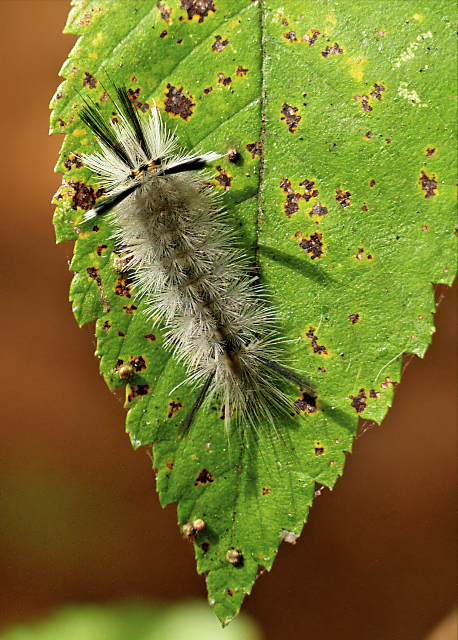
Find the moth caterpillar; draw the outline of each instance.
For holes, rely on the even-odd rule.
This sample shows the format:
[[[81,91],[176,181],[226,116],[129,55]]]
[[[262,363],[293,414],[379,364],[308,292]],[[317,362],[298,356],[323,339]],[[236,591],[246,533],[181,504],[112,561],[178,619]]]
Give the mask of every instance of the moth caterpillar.
[[[107,196],[84,215],[85,222],[107,213],[119,248],[126,253],[125,269],[131,271],[134,286],[139,296],[145,296],[147,312],[154,322],[162,318],[168,332],[166,344],[188,368],[187,382],[201,385],[196,400],[180,427],[181,435],[187,432],[204,401],[214,399],[225,407],[225,426],[229,435],[231,415],[235,412],[239,421],[255,426],[265,418],[275,427],[274,415],[278,411],[295,413],[293,401],[282,391],[282,378],[313,393],[313,387],[295,372],[281,364],[275,314],[269,306],[263,288],[249,273],[248,259],[236,245],[236,237],[227,222],[227,216],[212,186],[205,182],[201,169],[222,156],[214,152],[199,154],[186,153],[180,147],[176,135],[165,127],[155,105],[148,118],[143,119],[133,106],[125,87],[113,85],[117,121],[106,122],[97,104],[86,101],[79,115],[98,140],[101,149],[96,153],[82,156],[85,165],[96,173]]]

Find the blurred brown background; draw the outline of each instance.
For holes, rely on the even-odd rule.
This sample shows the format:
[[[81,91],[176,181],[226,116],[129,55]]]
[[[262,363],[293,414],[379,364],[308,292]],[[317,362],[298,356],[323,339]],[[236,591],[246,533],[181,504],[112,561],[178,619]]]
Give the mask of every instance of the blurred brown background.
[[[67,300],[71,276],[66,267],[72,251],[70,243],[56,246],[51,221],[53,208],[49,201],[62,180],[52,172],[63,137],[48,137],[48,104],[59,82],[57,74],[76,38],[61,35],[69,8],[67,0],[16,0],[0,2],[2,29],[1,171],[2,243],[1,255],[3,388],[0,483],[1,495],[0,554],[0,624],[37,619],[62,603],[124,601],[134,598],[168,601],[205,595],[205,581],[195,571],[192,547],[179,536],[174,506],[162,511],[156,495],[150,459],[144,449],[134,452],[124,431],[125,411],[99,375],[92,329],[78,329]],[[412,358],[383,427],[372,427],[356,440],[353,454],[347,457],[346,472],[332,493],[326,489],[316,501],[303,534],[295,546],[283,544],[271,574],[262,576],[243,605],[262,628],[266,639],[349,640],[420,640],[451,609],[456,597],[456,408],[456,287],[446,292],[437,312],[437,333],[424,361]]]

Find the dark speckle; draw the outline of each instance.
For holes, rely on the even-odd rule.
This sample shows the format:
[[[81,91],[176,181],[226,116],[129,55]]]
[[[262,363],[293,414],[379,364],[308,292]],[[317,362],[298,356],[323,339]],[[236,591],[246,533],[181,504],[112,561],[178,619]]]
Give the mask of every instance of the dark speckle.
[[[97,198],[101,196],[104,192],[100,187],[96,193],[93,187],[82,182],[76,181],[70,181],[66,184],[72,188],[74,192],[72,195],[72,209],[75,210],[79,208],[85,211],[92,209],[96,202]]]
[[[140,92],[140,88],[135,89],[137,90],[128,89],[127,92],[129,99],[133,106],[138,108],[142,113],[146,113],[147,112],[149,108],[149,104],[145,102],[145,103],[140,102],[138,99]]]
[[[185,97],[183,93],[183,85],[178,89],[169,83],[167,85],[166,100],[164,101],[165,107],[165,111],[170,114],[175,116],[179,116],[187,121],[192,114],[192,109],[195,105],[190,98]]]
[[[219,73],[217,77],[217,81],[224,86],[226,86],[230,85],[232,81],[231,77],[225,77],[224,73]]]
[[[66,168],[69,172],[74,166],[75,169],[79,169],[83,166],[83,162],[79,155],[72,155],[65,159],[64,163],[63,163]]]
[[[217,10],[214,4],[213,0],[181,0],[180,10],[186,10],[187,14],[188,20],[192,20],[193,16],[199,16],[198,22],[201,24],[208,15],[210,11],[215,12]]]
[[[137,308],[138,307],[133,304],[127,306],[123,306],[123,309],[126,314],[130,315],[134,315],[135,311],[136,313]]]
[[[95,89],[97,86],[98,82],[96,78],[88,72],[86,70],[85,74],[85,78],[83,80],[83,87],[89,87],[89,89]]]
[[[327,355],[328,353],[326,347],[322,345],[318,345],[318,338],[315,334],[316,329],[311,325],[305,335],[311,340],[311,345],[312,349],[315,354]]]
[[[146,362],[143,356],[142,355],[134,357],[132,355],[130,358],[130,364],[131,366],[137,373],[142,371],[146,369]]]
[[[283,178],[280,182],[280,187],[287,195],[286,200],[283,207],[285,215],[289,218],[299,210],[299,206],[298,203],[302,196],[300,193],[295,193],[288,178]]]
[[[168,33],[167,30],[163,30],[160,34],[159,37],[163,39],[167,36]]]
[[[434,175],[430,178],[423,170],[420,177],[419,183],[425,195],[425,199],[428,199],[437,195],[437,188],[438,184]]]
[[[322,447],[320,442],[316,442],[314,449],[315,455],[315,456],[319,456],[324,454],[324,447]]]
[[[365,135],[366,138],[369,139],[371,138],[373,134],[372,133],[371,131],[368,131]]]
[[[307,203],[311,198],[315,198],[319,196],[319,191],[315,188],[315,183],[316,182],[305,179],[304,181],[299,183],[299,186],[304,186],[304,194],[303,192],[302,197]]]
[[[318,201],[314,205],[309,213],[310,218],[314,216],[312,215],[317,215],[321,217],[327,214],[328,212],[328,208],[324,206]]]
[[[356,314],[351,314],[348,316],[350,320],[351,323],[354,324],[358,323],[360,317],[359,314],[355,313]]]
[[[161,17],[167,24],[170,24],[170,19],[172,11],[172,9],[167,8],[166,4],[160,3],[156,5]]]
[[[229,43],[229,39],[222,40],[222,36],[220,35],[216,35],[215,37],[215,41],[212,45],[211,50],[216,52],[221,53],[224,49]]]
[[[150,340],[155,342],[156,338],[155,334],[151,333],[145,336],[145,338]]]
[[[132,294],[130,286],[130,282],[125,275],[120,275],[117,280],[114,290],[115,295],[123,297],[131,298]]]
[[[381,393],[380,392],[376,392],[373,388],[371,391],[370,389],[369,396],[371,398],[379,398],[381,397]]]
[[[227,174],[227,170],[219,165],[215,169],[220,173],[215,178],[219,184],[223,187],[225,191],[229,191],[233,178],[233,177]]]
[[[272,489],[268,488],[264,486],[262,488],[262,495],[265,496],[270,494],[271,492],[272,494]]]
[[[343,191],[342,189],[338,188],[335,190],[335,194],[336,192],[335,198],[340,205],[344,208],[345,208],[351,205],[351,203],[350,199],[351,193],[348,191]]]
[[[256,155],[261,155],[262,153],[262,146],[261,142],[254,142],[256,143],[251,143],[246,145],[246,149],[248,150],[252,157],[252,159],[254,159]]]
[[[356,411],[358,414],[363,412],[366,408],[366,404],[367,398],[364,388],[361,388],[358,395],[355,397],[350,394],[350,399],[352,400],[351,405]]]
[[[375,83],[374,82],[373,89],[370,93],[370,95],[380,101],[382,101],[382,97],[381,93],[385,91],[387,89],[382,84],[378,85],[379,84]]]
[[[317,395],[303,390],[301,397],[293,403],[294,408],[298,414],[301,413],[311,414],[312,413],[316,413],[317,409],[316,403],[317,399]]]
[[[211,87],[207,87],[209,88],[204,89],[204,94],[207,95],[213,91],[213,88]]]
[[[323,254],[323,243],[321,242],[322,238],[322,234],[316,233],[311,234],[310,238],[303,238],[299,244],[299,245],[306,253],[310,255],[311,259],[321,258]]]
[[[245,77],[249,70],[248,68],[244,68],[243,66],[239,65],[236,71],[236,76],[241,77]]]
[[[437,149],[436,148],[432,148],[428,147],[425,152],[425,155],[429,158],[431,158],[435,153]]]
[[[287,33],[283,34],[283,37],[292,43],[293,42],[297,42],[296,34],[294,31],[290,31]]]
[[[370,188],[371,187],[374,187],[376,183],[374,179],[371,179],[369,183]]]
[[[196,486],[200,484],[204,484],[211,483],[214,481],[214,477],[212,475],[206,468],[202,469],[198,475],[194,484]]]
[[[131,402],[135,397],[148,395],[149,389],[149,385],[145,384],[146,385],[138,385],[135,387],[130,387],[129,392],[127,395],[127,402]]]
[[[169,402],[169,409],[167,413],[167,417],[170,419],[177,413],[182,406],[182,402],[175,402],[171,399]]]
[[[198,545],[202,548],[201,549],[204,554],[208,551],[210,547],[210,543],[206,541],[203,542]]]
[[[286,120],[290,133],[295,133],[298,125],[302,118],[300,115],[294,115],[298,112],[298,107],[294,107],[285,103],[283,103],[281,110],[282,117],[279,119]]]
[[[337,42],[335,42],[331,47],[327,46],[325,48],[321,53],[322,58],[328,58],[330,54],[331,55],[341,54],[345,53],[343,51]]]

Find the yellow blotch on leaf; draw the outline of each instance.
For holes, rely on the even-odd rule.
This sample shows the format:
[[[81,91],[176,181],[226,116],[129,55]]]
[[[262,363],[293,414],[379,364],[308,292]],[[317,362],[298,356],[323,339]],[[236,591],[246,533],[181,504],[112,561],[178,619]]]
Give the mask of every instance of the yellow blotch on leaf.
[[[103,38],[103,33],[101,32],[99,32],[96,37],[91,43],[92,46],[96,46]]]
[[[330,22],[331,22],[332,25],[335,25],[337,23],[337,19],[331,14],[333,13],[328,13],[326,16],[326,20]]]
[[[418,14],[414,14],[413,17],[413,18],[421,23],[423,21],[424,17],[424,16]]]
[[[357,81],[360,82],[363,80],[364,74],[363,68],[366,63],[367,65],[367,60],[360,57],[354,58],[350,57],[346,59],[346,62],[350,67],[349,71],[351,76]]]
[[[88,54],[89,58],[96,59],[98,57],[96,52],[91,52]]]

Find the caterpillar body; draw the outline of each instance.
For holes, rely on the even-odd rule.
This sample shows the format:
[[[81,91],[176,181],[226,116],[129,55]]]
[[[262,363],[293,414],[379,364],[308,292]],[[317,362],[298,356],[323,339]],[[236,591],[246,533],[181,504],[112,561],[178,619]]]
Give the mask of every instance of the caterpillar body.
[[[85,165],[98,175],[107,197],[84,215],[85,222],[107,213],[119,248],[126,254],[125,269],[132,270],[134,286],[138,294],[145,297],[147,312],[153,321],[164,320],[167,331],[166,345],[189,367],[187,382],[201,386],[196,400],[180,427],[181,436],[187,432],[205,399],[218,401],[224,408],[226,430],[229,435],[231,415],[236,414],[238,420],[257,428],[259,421],[267,419],[275,428],[275,412],[295,413],[293,401],[282,391],[282,379],[311,392],[313,386],[294,371],[280,364],[280,351],[275,316],[257,279],[249,275],[248,259],[236,245],[236,237],[226,221],[226,214],[212,186],[205,182],[202,171],[208,163],[223,156],[217,153],[189,154],[180,149],[177,137],[165,127],[155,106],[147,120],[142,120],[132,104],[125,86],[113,86],[118,121],[106,122],[97,104],[86,101],[81,113],[82,121],[93,131],[101,150],[91,155],[82,155]]]

